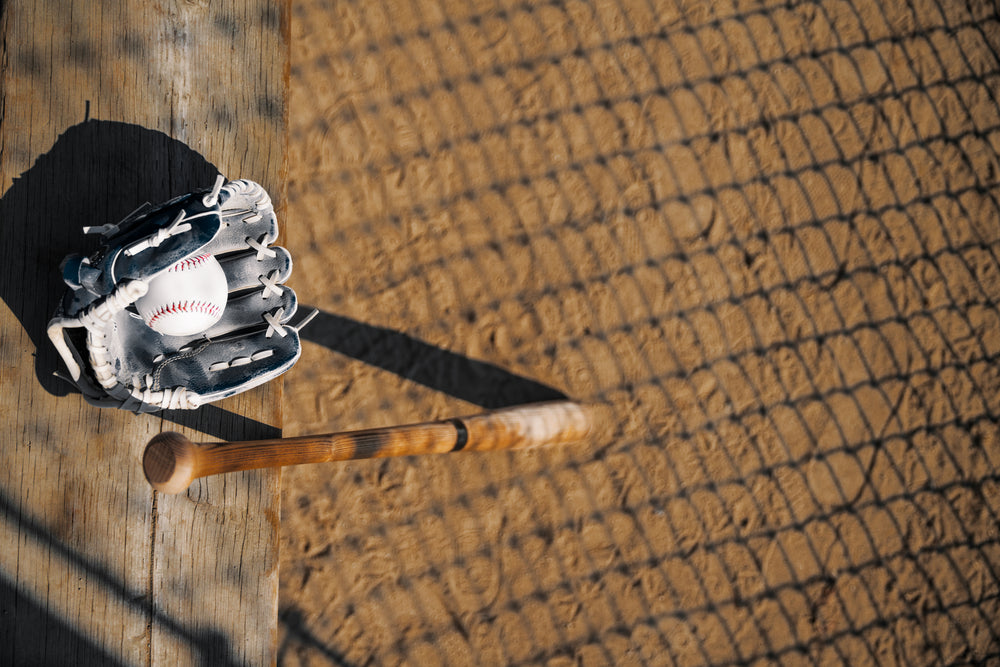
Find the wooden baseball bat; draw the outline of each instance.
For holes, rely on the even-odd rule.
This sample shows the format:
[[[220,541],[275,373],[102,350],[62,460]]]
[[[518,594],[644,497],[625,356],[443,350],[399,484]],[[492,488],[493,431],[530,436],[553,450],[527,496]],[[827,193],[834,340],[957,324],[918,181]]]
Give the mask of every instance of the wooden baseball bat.
[[[556,401],[508,408],[471,416],[426,423],[311,436],[225,443],[194,443],[177,432],[163,432],[153,438],[146,447],[143,458],[144,474],[153,488],[163,493],[174,494],[184,491],[195,478],[216,474],[279,466],[460,451],[485,451],[526,448],[551,444],[567,444],[581,441],[590,434],[592,418],[590,408],[570,401]]]

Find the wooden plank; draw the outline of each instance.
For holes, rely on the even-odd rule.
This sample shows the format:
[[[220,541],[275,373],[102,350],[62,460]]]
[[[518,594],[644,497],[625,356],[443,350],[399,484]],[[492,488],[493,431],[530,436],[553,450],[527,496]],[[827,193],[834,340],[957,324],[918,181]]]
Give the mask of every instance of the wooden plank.
[[[284,224],[288,6],[260,0],[94,3],[15,0],[0,4],[0,220],[3,242],[0,246],[0,400],[0,664],[119,662],[130,664],[257,664],[275,661],[280,474],[269,470],[198,481],[185,496],[154,496],[142,476],[139,457],[147,439],[164,428],[229,439],[275,436],[280,426],[280,381],[192,413],[142,416],[90,406],[50,374],[60,366],[43,333],[63,288],[57,266],[65,254],[90,250],[95,242],[81,234],[81,226],[114,222],[145,201],[156,202],[211,183],[217,170],[230,178],[250,178],[263,184],[275,202],[280,224]]]

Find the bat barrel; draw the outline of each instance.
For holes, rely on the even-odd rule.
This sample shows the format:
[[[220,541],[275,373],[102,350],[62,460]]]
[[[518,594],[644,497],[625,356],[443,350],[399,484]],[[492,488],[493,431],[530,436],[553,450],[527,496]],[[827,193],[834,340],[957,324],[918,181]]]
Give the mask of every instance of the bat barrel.
[[[587,407],[571,401],[558,401],[521,406],[458,419],[467,431],[467,444],[463,447],[455,447],[456,450],[487,451],[506,449],[522,449],[545,445],[570,444],[582,441],[591,433],[591,412]]]

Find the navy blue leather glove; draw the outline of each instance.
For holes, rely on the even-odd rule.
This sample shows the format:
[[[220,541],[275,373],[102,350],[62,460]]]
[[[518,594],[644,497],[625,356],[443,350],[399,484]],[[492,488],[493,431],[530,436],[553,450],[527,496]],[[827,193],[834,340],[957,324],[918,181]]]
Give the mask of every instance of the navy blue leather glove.
[[[286,249],[271,245],[277,239],[278,227],[270,197],[260,185],[244,179],[225,183],[221,175],[212,189],[183,195],[157,207],[145,205],[118,224],[84,231],[102,233],[102,248],[92,256],[72,255],[63,261],[63,277],[69,288],[48,328],[48,335],[66,363],[70,378],[90,403],[146,413],[162,409],[190,409],[255,387],[286,372],[301,355],[298,328],[289,324],[298,306],[294,292],[284,284],[291,272],[292,260]],[[164,336],[146,325],[133,304],[147,292],[149,283],[179,261],[208,253],[222,265],[228,285],[228,300],[220,320],[205,331],[189,336]]]

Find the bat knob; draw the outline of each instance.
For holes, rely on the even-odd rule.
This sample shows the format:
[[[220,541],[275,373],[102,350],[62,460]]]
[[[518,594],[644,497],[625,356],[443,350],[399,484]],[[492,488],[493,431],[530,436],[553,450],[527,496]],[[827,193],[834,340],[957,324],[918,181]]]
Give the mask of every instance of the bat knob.
[[[157,435],[147,444],[143,457],[143,470],[148,481],[153,488],[163,493],[178,494],[186,490],[195,477],[196,445],[179,433],[167,431]]]

